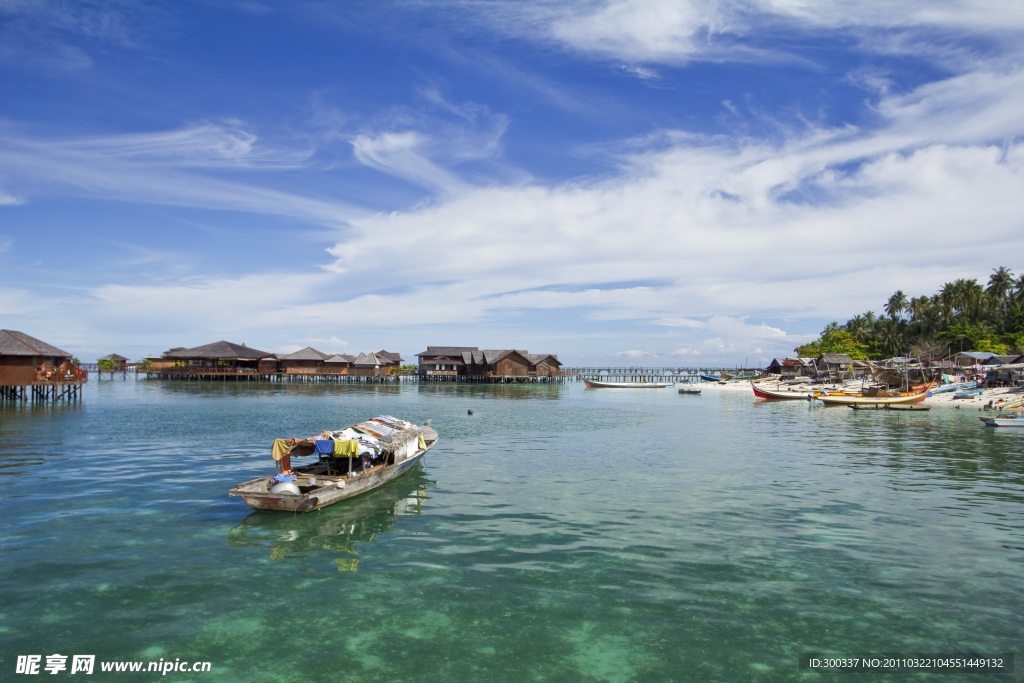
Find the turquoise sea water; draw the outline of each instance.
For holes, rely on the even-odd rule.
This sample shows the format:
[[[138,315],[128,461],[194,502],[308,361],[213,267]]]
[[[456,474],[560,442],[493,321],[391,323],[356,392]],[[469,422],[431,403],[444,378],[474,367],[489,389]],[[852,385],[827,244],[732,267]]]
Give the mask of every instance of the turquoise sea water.
[[[92,380],[77,406],[0,406],[0,680],[32,680],[15,674],[18,655],[96,655],[96,680],[365,681],[727,681],[905,679],[901,674],[819,674],[799,670],[801,653],[1020,653],[1024,623],[1024,433],[982,427],[976,411],[939,409],[914,414],[818,407],[804,402],[760,402],[746,392],[679,396],[675,390],[588,390],[581,386],[276,386]],[[380,490],[311,514],[255,513],[225,492],[235,483],[272,471],[269,447],[274,437],[303,436],[379,414],[431,422],[443,439],[418,467]],[[100,661],[210,661],[208,673],[101,673]]]

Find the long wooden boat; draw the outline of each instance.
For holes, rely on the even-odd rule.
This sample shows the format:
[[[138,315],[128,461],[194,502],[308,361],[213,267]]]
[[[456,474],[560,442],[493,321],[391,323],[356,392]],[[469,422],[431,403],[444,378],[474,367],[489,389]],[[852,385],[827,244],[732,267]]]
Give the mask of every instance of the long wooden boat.
[[[678,391],[679,394],[686,394],[699,395],[701,392],[701,388],[696,386],[688,385],[690,386],[684,386],[679,388]]]
[[[890,403],[873,405],[869,404],[856,404],[848,406],[855,410],[879,410],[902,411],[927,411],[931,409],[931,406],[918,404],[891,404]]]
[[[912,404],[924,402],[931,385],[927,385],[922,391],[904,394],[899,393],[886,395],[882,395],[882,391],[872,396],[833,395],[823,393],[815,398],[827,405],[867,406]]]
[[[675,383],[643,382],[606,382],[584,379],[585,385],[590,388],[662,388],[671,387]]]
[[[751,380],[751,386],[755,397],[760,398],[774,400],[778,399],[799,400],[806,400],[813,399],[818,392],[788,389],[784,390],[771,390],[760,387]]]
[[[717,382],[724,381],[724,377],[707,374],[700,374],[699,376],[702,381],[709,382]]]
[[[1011,415],[1013,416],[991,417],[980,417],[981,421],[987,426],[992,427],[1024,427],[1024,415]]]
[[[276,439],[270,451],[277,464],[277,473],[240,483],[229,491],[229,496],[239,496],[251,509],[295,512],[307,512],[325,507],[373,489],[402,474],[415,464],[439,439],[437,432],[427,425],[420,426],[385,415],[335,431],[326,431],[306,438]],[[290,458],[317,455],[317,460],[306,465],[292,467]]]

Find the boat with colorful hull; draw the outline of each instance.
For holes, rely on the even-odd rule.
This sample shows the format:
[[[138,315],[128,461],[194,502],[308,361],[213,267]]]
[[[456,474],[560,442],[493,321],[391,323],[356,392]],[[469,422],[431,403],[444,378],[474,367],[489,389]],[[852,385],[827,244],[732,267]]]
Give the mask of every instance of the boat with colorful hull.
[[[872,396],[864,395],[859,396],[845,395],[832,395],[825,393],[815,397],[827,405],[863,406],[898,405],[912,404],[924,402],[932,385],[928,385],[922,391],[904,394],[890,394],[881,391]]]
[[[751,380],[751,386],[755,397],[772,400],[806,400],[813,399],[818,392],[804,390],[784,389],[780,389],[772,390],[760,387]]]
[[[585,385],[589,388],[628,388],[632,389],[643,388],[664,388],[673,386],[675,383],[643,382],[605,382],[594,380],[584,379]]]
[[[439,439],[437,432],[427,425],[420,426],[385,415],[335,431],[327,431],[306,438],[276,439],[271,449],[272,455],[277,464],[277,474],[250,480],[237,485],[229,491],[229,496],[239,496],[251,509],[296,512],[310,512],[374,489],[408,471]],[[317,461],[292,469],[290,458],[317,455]]]

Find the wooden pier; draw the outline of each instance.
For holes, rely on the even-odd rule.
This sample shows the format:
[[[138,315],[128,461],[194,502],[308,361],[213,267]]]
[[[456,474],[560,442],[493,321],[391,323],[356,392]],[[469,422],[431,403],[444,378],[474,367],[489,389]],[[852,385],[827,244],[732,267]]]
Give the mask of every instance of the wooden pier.
[[[710,368],[663,367],[575,367],[571,368],[563,368],[562,372],[569,376],[575,381],[582,381],[587,378],[602,381],[639,382],[661,382],[688,383],[700,381],[700,375],[714,375],[723,371],[728,374],[737,373],[737,369]]]
[[[0,401],[33,402],[78,402],[81,398],[84,381],[58,382],[49,382],[41,384],[19,385],[8,385],[0,386]]]

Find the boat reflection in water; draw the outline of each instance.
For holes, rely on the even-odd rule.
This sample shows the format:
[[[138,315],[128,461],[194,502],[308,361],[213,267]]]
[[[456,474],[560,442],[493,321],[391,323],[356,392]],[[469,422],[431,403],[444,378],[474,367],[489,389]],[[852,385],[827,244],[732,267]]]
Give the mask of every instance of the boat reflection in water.
[[[324,554],[335,555],[333,562],[338,571],[356,571],[359,563],[360,546],[377,540],[379,536],[391,531],[402,517],[422,514],[427,492],[436,483],[427,478],[420,463],[416,463],[404,475],[374,490],[311,514],[289,515],[265,511],[254,511],[228,533],[228,545],[234,548],[266,548],[271,559],[313,558]]]

